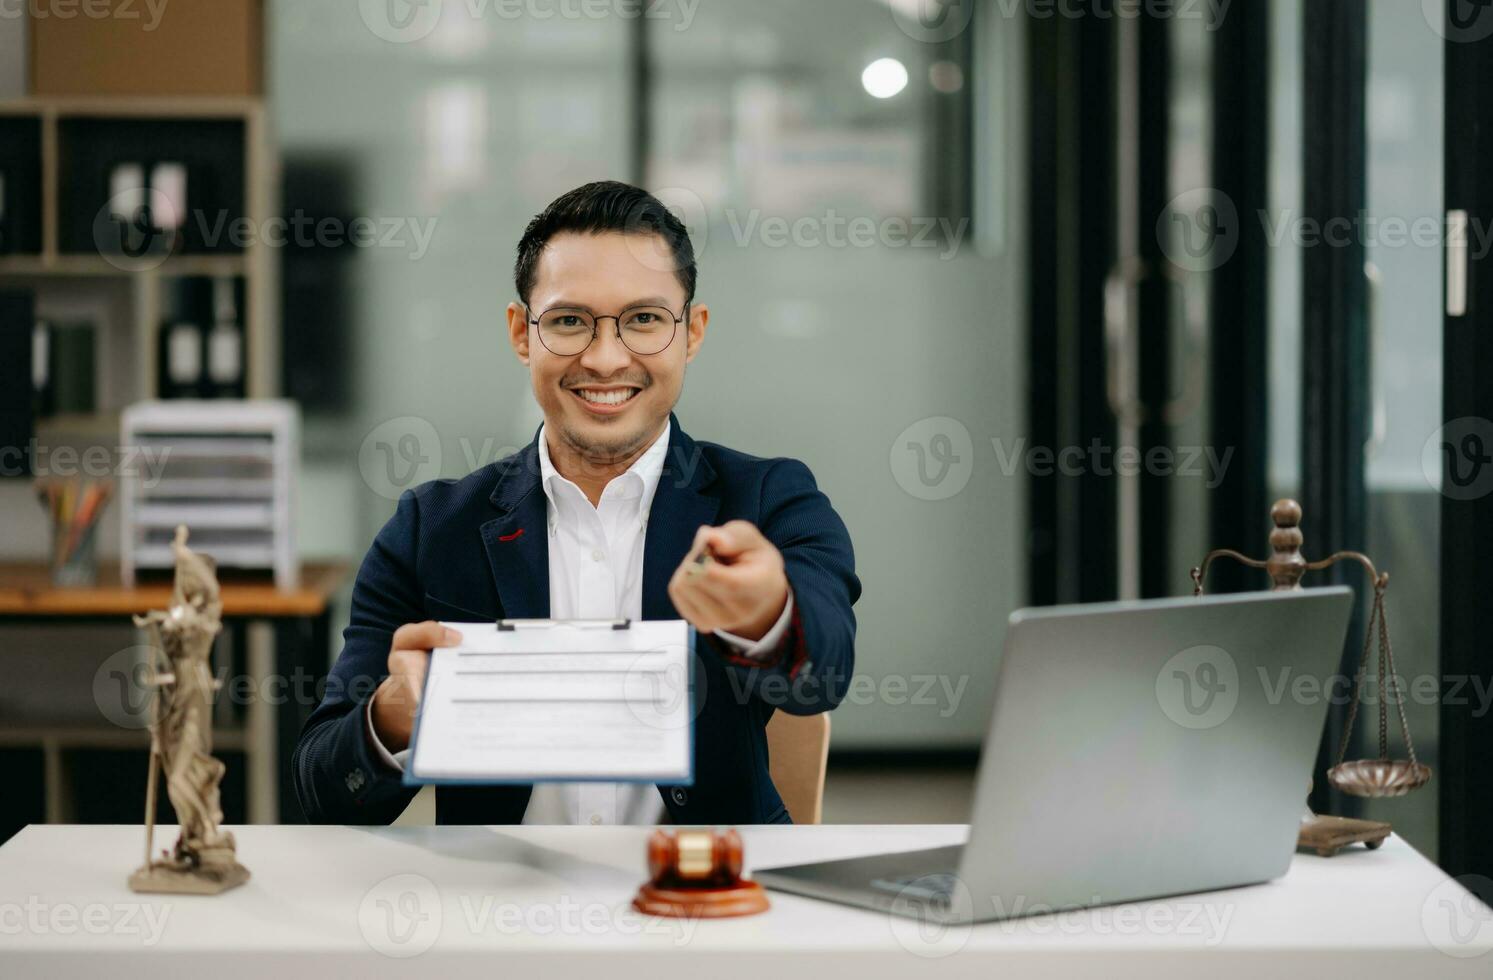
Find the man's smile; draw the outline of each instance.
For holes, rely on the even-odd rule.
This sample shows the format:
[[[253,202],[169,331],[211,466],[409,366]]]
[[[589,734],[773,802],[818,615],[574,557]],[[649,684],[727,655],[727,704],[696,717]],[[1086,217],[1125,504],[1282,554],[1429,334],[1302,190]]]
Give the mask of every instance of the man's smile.
[[[601,415],[614,415],[624,410],[642,389],[633,385],[583,385],[566,389],[590,412]]]

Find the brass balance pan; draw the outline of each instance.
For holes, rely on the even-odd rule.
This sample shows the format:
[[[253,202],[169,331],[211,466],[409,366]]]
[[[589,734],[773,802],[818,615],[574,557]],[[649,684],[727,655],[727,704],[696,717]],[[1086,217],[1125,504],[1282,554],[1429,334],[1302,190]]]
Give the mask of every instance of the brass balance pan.
[[[1432,771],[1426,764],[1401,760],[1367,759],[1341,763],[1329,769],[1327,774],[1330,783],[1339,790],[1352,796],[1377,798],[1402,796],[1425,785],[1431,779]]]

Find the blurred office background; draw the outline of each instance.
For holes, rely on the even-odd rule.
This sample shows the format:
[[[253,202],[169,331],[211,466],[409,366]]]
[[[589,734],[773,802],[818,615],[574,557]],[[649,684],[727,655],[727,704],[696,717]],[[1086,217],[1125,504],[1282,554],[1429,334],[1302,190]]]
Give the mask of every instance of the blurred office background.
[[[100,187],[25,176],[89,147],[105,161],[125,139],[68,100],[138,101],[132,119],[214,98],[233,126],[175,134],[252,189],[237,205],[256,215],[373,222],[380,240],[249,245],[240,257],[178,256],[145,273],[69,260],[68,230],[5,241],[0,290],[31,292],[37,319],[90,324],[94,390],[78,411],[34,420],[38,441],[113,444],[125,405],[171,392],[156,317],[141,325],[140,308],[169,307],[183,280],[232,280],[243,334],[241,385],[249,395],[285,395],[300,408],[294,544],[300,559],[355,564],[407,485],[438,476],[461,476],[527,443],[541,419],[502,329],[514,245],[527,219],[560,192],[595,178],[639,181],[681,212],[695,237],[713,328],[677,411],[692,434],[759,454],[803,458],[850,527],[866,592],[859,606],[858,685],[834,717],[826,821],[963,821],[1008,614],[1020,605],[1190,593],[1189,569],[1213,546],[1264,555],[1272,499],[1302,499],[1308,554],[1360,547],[1394,575],[1387,608],[1402,675],[1439,675],[1439,469],[1428,475],[1422,451],[1442,423],[1443,32],[1415,2],[1179,4],[1168,16],[1126,16],[1114,5],[912,0],[776,0],[593,4],[374,0],[233,0],[234,29],[201,36],[250,68],[201,92],[136,92],[140,78],[80,78],[38,93],[38,59],[72,42],[56,21],[0,17],[6,214],[19,228],[37,194],[91,214]],[[145,766],[138,745],[100,737],[95,675],[104,659],[140,642],[128,626],[0,623],[8,680],[0,705],[10,783],[4,819],[134,820]],[[1370,217],[1437,229],[1428,241],[1355,231],[1355,247],[1322,250],[1302,239],[1302,227],[1352,205],[1322,195],[1350,174]],[[27,479],[0,480],[0,560],[42,562],[52,543]],[[1318,786],[1317,806],[1389,819],[1422,851],[1438,850],[1438,791],[1366,806]],[[1422,759],[1438,766],[1440,703],[1411,698],[1406,713]],[[246,819],[269,782],[245,774],[230,739],[229,819]],[[1170,462],[1130,475],[1110,469],[1118,446],[1171,449]],[[1358,266],[1340,323],[1314,273]],[[102,560],[118,559],[120,507],[98,529]],[[1218,567],[1211,588],[1261,588],[1265,581]],[[161,19],[201,20],[206,3],[171,0]],[[346,615],[345,586],[334,603],[329,658]],[[1342,707],[1335,708],[1323,752],[1336,752]],[[1329,28],[1360,38],[1359,48],[1327,40]],[[1324,133],[1354,155],[1312,148]]]

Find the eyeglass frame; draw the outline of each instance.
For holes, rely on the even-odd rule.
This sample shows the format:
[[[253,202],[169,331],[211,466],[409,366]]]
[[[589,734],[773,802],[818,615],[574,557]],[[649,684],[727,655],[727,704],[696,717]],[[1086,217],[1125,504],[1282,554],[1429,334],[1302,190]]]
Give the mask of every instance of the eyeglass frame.
[[[566,306],[556,306],[545,309],[536,317],[532,317],[532,308],[526,303],[522,304],[526,312],[526,323],[534,328],[542,346],[551,354],[558,357],[575,357],[583,354],[595,343],[598,336],[600,320],[613,319],[615,335],[624,348],[636,356],[647,357],[663,353],[671,347],[680,325],[689,319],[691,303],[686,301],[682,315],[677,316],[666,306],[643,303],[623,308],[617,315],[599,315],[578,307]],[[673,329],[667,343],[656,351],[646,354],[636,351],[628,345],[621,333],[620,319],[622,315],[637,309],[654,309],[666,312],[673,318]],[[559,354],[548,347],[539,328],[542,317],[556,310],[571,310],[591,316],[593,322],[591,339],[582,349],[572,354]]]

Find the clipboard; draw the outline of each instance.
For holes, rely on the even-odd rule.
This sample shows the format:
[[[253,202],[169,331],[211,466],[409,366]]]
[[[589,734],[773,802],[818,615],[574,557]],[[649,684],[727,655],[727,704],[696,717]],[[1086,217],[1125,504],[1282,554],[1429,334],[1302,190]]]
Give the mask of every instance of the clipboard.
[[[494,622],[444,623],[462,634],[461,645],[433,650],[403,776],[405,785],[504,785],[562,781],[644,782],[687,786],[693,783],[693,723],[702,699],[696,695],[695,630],[685,620],[591,620],[505,619]]]

